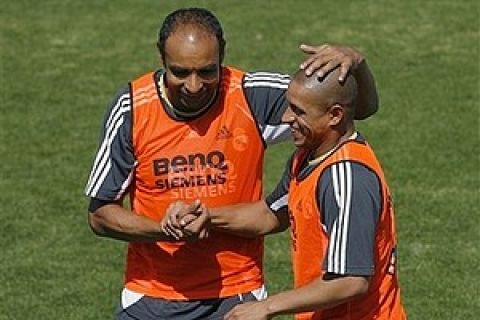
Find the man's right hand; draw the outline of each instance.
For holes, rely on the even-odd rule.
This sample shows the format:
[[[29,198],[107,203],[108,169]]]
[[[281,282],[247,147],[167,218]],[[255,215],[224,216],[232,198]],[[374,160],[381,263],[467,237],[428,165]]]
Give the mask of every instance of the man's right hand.
[[[190,241],[207,238],[208,234],[209,213],[207,208],[201,204],[201,203],[198,199],[189,205],[180,201],[170,204],[161,223],[161,227],[164,233],[169,235],[180,241]]]

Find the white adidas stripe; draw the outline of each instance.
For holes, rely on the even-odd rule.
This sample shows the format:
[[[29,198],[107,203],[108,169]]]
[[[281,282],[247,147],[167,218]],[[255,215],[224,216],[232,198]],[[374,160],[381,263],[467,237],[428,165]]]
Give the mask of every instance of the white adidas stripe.
[[[92,172],[93,176],[89,187],[87,193],[87,195],[91,197],[95,197],[99,189],[103,182],[111,167],[111,161],[110,157],[111,151],[111,144],[117,133],[119,128],[123,123],[124,118],[122,116],[115,124],[112,130],[111,135],[106,135],[101,148],[97,156],[100,160],[98,166],[94,172]]]
[[[278,73],[261,71],[257,71],[259,72],[250,72],[245,74],[245,78],[254,78],[258,76],[265,76],[277,78],[290,79],[290,75]]]
[[[284,195],[271,204],[270,208],[274,211],[276,211],[288,205],[288,194]]]
[[[286,89],[290,81],[290,76],[288,75],[276,73],[266,72],[256,72],[252,73],[247,73],[244,79],[245,83],[244,84],[245,87],[270,87],[275,88]]]
[[[339,185],[335,186],[338,190],[340,202],[337,204],[339,208],[339,214],[337,220],[337,235],[335,239],[334,238],[335,243],[334,260],[334,272],[339,274],[340,254],[340,246],[343,229],[342,228],[343,224],[344,196],[345,192],[344,187],[344,172],[343,167],[340,163],[338,166],[338,176],[337,181]]]
[[[289,125],[285,124],[280,124],[282,125],[271,125],[259,126],[261,127],[262,135],[263,140],[268,144],[272,144],[284,141],[291,137],[291,131]]]
[[[130,111],[130,99],[119,99],[116,106],[113,108],[108,120],[104,139],[98,151],[85,191],[86,195],[91,197],[95,197],[111,167],[110,152],[111,154],[111,144],[118,132],[118,130],[124,122],[124,114]],[[122,107],[118,108],[119,104]]]
[[[265,76],[258,76],[254,77],[250,77],[252,78],[246,77],[245,80],[246,84],[247,82],[264,81],[268,81],[282,83],[287,84],[291,81],[290,80],[289,78],[277,78]]]
[[[127,103],[130,104],[130,95],[131,94],[127,93],[122,95],[117,99],[117,102],[115,106],[113,107],[111,111],[108,119],[105,125],[107,127],[109,127],[111,125],[112,119],[117,113],[117,112],[119,108],[124,106],[126,102]]]
[[[334,189],[335,198],[339,209],[339,214],[333,225],[328,250],[328,262],[327,271],[339,274],[346,274],[347,245],[351,207],[352,187],[352,177],[351,162],[345,162],[343,163],[339,163],[332,166],[332,181]]]
[[[251,82],[246,82],[244,83],[244,87],[268,87],[282,89],[286,89],[288,88],[288,84],[284,84],[271,82],[259,81],[255,81]]]
[[[105,126],[106,127],[104,140],[97,153],[89,180],[88,179],[86,190],[89,190],[91,185],[94,174],[97,169],[100,162],[101,156],[105,147],[105,141],[109,134],[112,126],[112,122],[117,120],[119,115],[119,109],[124,108],[130,105],[130,94],[125,94],[120,96],[115,106],[113,107],[107,120]]]
[[[340,273],[345,275],[346,271],[347,246],[348,236],[350,216],[351,208],[352,186],[352,180],[351,163],[349,162],[344,163],[346,173],[345,174],[345,203],[343,212],[344,216],[342,230],[342,240],[340,252],[341,252],[340,263]]]

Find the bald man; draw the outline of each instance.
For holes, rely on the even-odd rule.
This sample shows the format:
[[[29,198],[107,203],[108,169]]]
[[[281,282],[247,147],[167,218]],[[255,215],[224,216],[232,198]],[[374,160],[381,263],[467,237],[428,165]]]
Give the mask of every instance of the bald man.
[[[381,167],[372,150],[362,135],[355,130],[353,119],[357,94],[357,82],[349,75],[342,84],[337,81],[339,71],[335,70],[323,79],[307,76],[301,69],[293,77],[287,91],[288,108],[283,117],[283,122],[288,123],[297,149],[288,162],[284,175],[275,190],[263,201],[231,207],[213,209],[201,215],[209,215],[212,227],[237,234],[255,236],[276,232],[290,226],[295,289],[280,293],[258,302],[248,302],[238,305],[227,314],[225,319],[269,319],[280,314],[296,314],[296,319],[405,319],[396,273],[396,236],[393,209],[387,184]],[[178,224],[176,220],[166,222],[165,228],[177,228]],[[187,229],[190,215],[180,218]]]

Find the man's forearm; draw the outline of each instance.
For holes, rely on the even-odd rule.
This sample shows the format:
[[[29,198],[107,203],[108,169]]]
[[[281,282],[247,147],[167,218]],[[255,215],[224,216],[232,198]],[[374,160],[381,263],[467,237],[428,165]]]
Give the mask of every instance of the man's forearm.
[[[348,301],[367,292],[368,288],[368,279],[363,277],[345,277],[326,281],[320,278],[305,286],[292,290],[286,291],[270,297],[263,302],[269,315],[288,314],[311,311],[321,309],[327,309]]]
[[[288,218],[285,218],[283,214],[274,214],[262,200],[254,203],[248,203],[218,208],[210,209],[210,224],[214,229],[246,237],[255,237],[271,233],[282,231],[288,227]]]
[[[164,233],[160,227],[160,223],[147,217],[137,215],[130,211],[116,204],[107,204],[95,210],[95,213],[89,212],[89,224],[96,235],[127,241],[149,242],[162,241],[172,241],[176,239]]]
[[[357,82],[358,86],[358,97],[357,106],[355,112],[355,119],[360,120],[364,119],[372,115],[377,112],[379,103],[378,95],[374,78],[365,59],[357,67],[353,74]]]

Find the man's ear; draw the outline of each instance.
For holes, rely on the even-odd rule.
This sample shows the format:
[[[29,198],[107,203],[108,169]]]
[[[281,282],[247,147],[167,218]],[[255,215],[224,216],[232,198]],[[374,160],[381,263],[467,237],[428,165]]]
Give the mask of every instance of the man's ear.
[[[163,55],[159,44],[157,42],[156,45],[158,52],[157,50],[158,56],[160,61],[164,67],[165,69],[165,62],[164,55]]]
[[[329,122],[331,126],[335,126],[341,123],[343,119],[345,116],[345,112],[344,107],[338,104],[334,104],[336,105],[331,106],[328,112],[329,112],[330,119]]]

